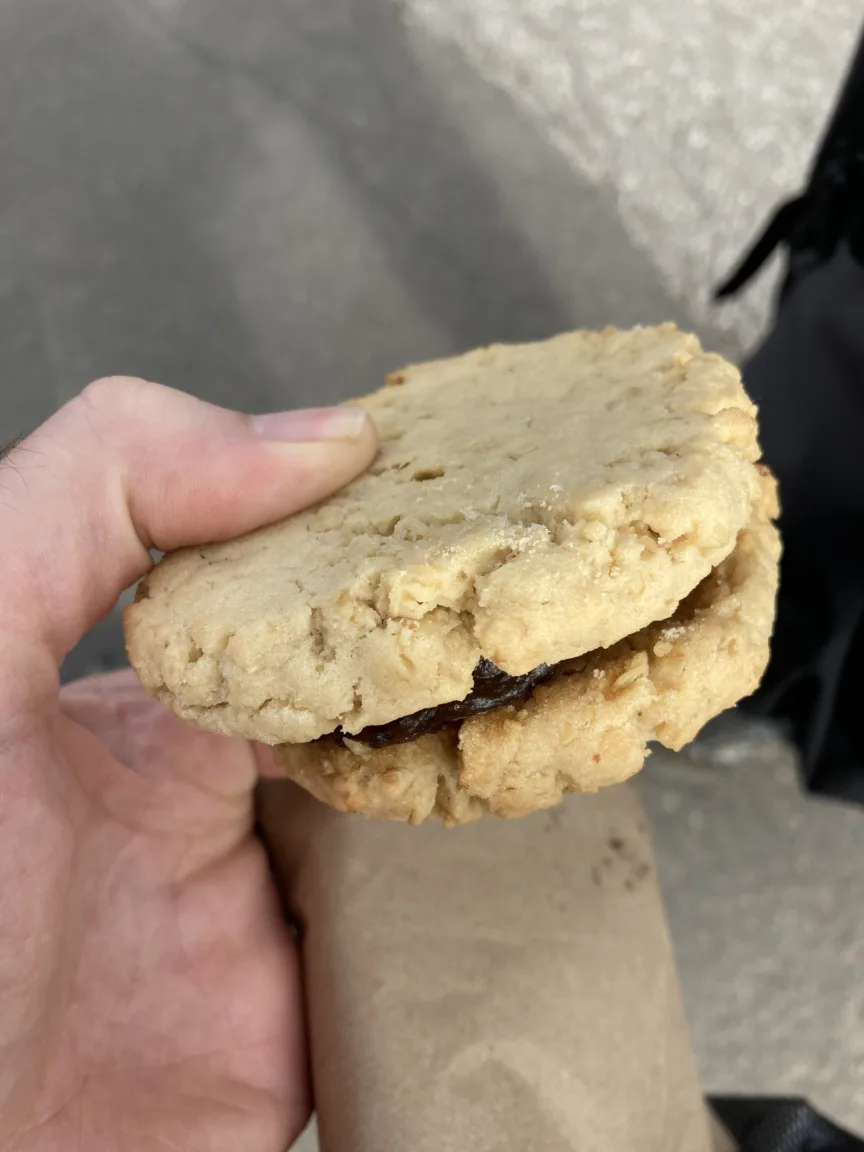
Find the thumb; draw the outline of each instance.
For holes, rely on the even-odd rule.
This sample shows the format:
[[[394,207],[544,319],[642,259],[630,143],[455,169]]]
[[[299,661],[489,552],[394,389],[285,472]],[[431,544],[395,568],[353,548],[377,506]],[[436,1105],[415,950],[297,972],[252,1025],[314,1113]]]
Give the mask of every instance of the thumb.
[[[5,642],[0,658],[0,690],[21,682],[40,656],[50,656],[56,686],[56,668],[83,633],[110,610],[121,591],[150,569],[149,547],[163,550],[234,537],[313,504],[354,478],[372,459],[377,441],[371,421],[361,408],[333,408],[250,417],[215,407],[169,388],[132,379],[110,379],[92,384],[11,452],[0,477],[0,537],[4,542],[0,582],[0,626]]]

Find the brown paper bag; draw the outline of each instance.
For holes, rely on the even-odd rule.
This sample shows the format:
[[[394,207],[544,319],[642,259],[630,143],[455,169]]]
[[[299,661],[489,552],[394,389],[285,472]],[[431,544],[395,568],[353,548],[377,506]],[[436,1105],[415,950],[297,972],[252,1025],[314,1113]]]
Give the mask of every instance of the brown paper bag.
[[[289,784],[266,784],[262,790],[261,819],[288,900],[302,927],[314,1085],[322,1152],[679,1152],[706,1152],[712,1144],[684,1017],[643,810],[634,789],[624,786],[573,799],[553,810],[510,823],[491,819],[453,831],[434,826],[414,828],[335,814]]]

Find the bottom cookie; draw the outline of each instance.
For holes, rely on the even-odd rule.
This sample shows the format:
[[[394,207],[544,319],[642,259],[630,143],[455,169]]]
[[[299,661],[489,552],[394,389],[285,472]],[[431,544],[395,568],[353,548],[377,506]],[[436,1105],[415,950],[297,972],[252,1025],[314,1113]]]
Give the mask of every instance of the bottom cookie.
[[[535,689],[529,700],[465,720],[460,726],[376,750],[358,741],[322,739],[309,744],[277,746],[273,753],[288,776],[321,800],[340,810],[416,824],[435,816],[450,826],[470,822],[487,813],[508,819],[555,805],[566,793],[584,793],[628,779],[642,767],[652,740],[676,751],[691,740],[705,723],[755,690],[767,664],[776,593],[780,541],[771,519],[776,512],[773,484],[766,479],[766,501],[739,538],[734,552],[680,604],[672,617],[656,623],[616,645],[559,665],[552,679]]]

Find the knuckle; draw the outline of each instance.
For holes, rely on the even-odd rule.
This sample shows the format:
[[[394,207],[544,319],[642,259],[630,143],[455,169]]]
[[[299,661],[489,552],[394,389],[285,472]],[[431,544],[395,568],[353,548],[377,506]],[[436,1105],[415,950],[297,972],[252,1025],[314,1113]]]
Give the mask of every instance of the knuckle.
[[[98,379],[88,384],[76,399],[92,411],[107,412],[121,411],[134,406],[139,400],[143,391],[151,387],[141,380],[129,377],[113,376]]]

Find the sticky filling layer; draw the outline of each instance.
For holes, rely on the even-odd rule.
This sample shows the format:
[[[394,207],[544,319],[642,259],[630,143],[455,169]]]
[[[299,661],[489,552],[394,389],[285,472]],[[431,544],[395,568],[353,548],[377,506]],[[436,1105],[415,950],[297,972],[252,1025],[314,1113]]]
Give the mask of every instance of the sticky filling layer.
[[[364,743],[373,749],[415,740],[422,736],[438,732],[476,716],[507,705],[518,703],[528,698],[537,686],[551,678],[556,666],[543,664],[520,676],[510,676],[484,657],[474,669],[472,690],[464,699],[445,703],[413,713],[381,725],[369,726],[354,734],[347,734],[340,728],[326,738],[343,743],[347,739]]]

